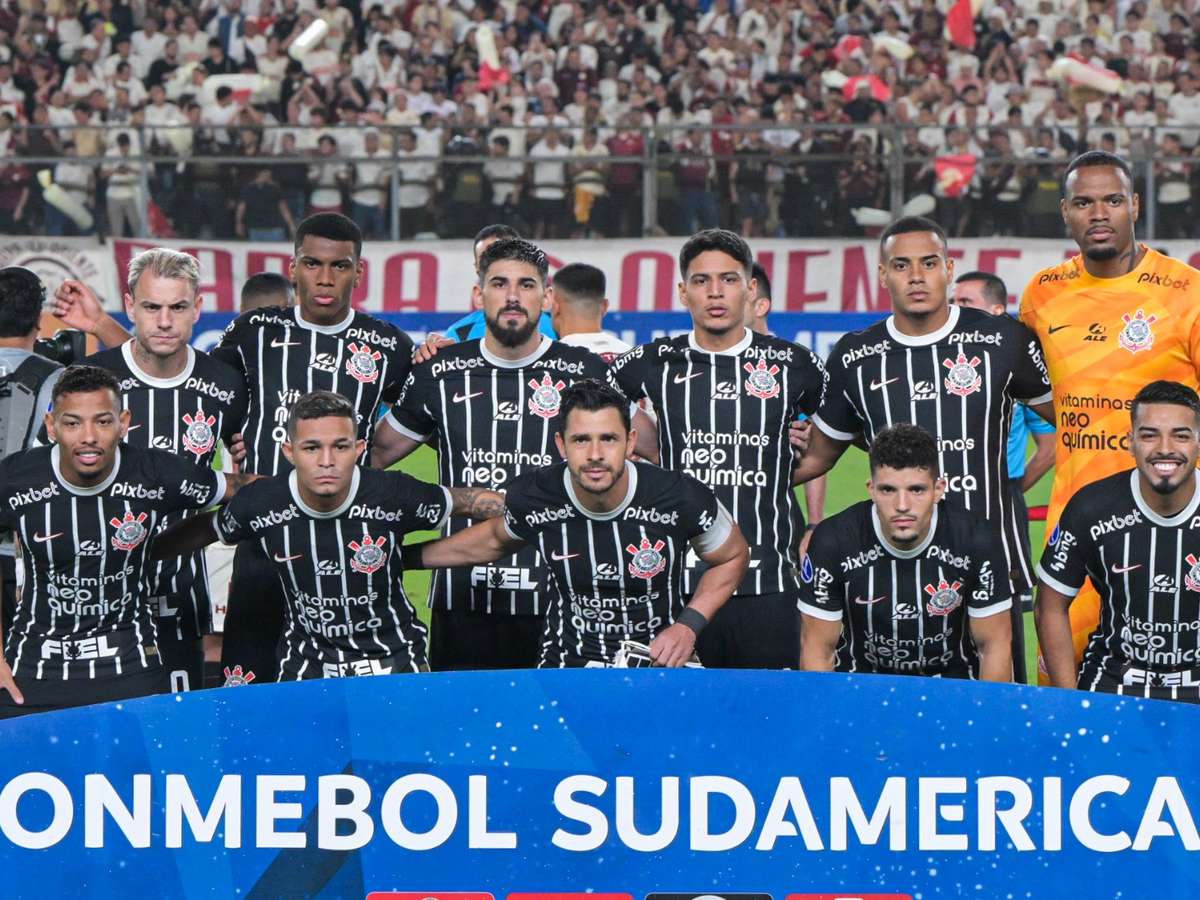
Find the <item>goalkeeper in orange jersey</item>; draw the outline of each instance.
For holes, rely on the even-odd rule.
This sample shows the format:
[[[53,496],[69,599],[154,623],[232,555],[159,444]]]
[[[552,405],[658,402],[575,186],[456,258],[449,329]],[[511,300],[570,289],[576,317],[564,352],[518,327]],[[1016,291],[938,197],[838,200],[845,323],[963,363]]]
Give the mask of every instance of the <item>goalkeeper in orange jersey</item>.
[[[1054,391],[1057,434],[1055,473],[1046,526],[1051,534],[1068,499],[1083,486],[1129,467],[1129,412],[1138,390],[1154,380],[1170,380],[1200,389],[1200,271],[1137,242],[1134,229],[1140,212],[1128,163],[1114,154],[1095,150],[1076,157],[1068,166],[1063,182],[1062,217],[1081,254],[1037,273],[1023,292],[1019,318],[1040,337]],[[1099,619],[1099,597],[1089,583],[1071,604],[1070,615],[1077,661]]]

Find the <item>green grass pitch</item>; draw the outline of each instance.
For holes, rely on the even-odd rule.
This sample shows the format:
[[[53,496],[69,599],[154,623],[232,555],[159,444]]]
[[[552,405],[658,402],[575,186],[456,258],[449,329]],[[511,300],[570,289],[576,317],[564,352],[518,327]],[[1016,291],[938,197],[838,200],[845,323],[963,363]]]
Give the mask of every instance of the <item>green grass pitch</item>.
[[[851,447],[829,475],[826,503],[826,515],[831,515],[868,496],[865,485],[868,477],[867,457],[858,449]],[[423,447],[395,467],[425,481],[433,482],[437,480],[436,454],[429,447]],[[422,620],[428,624],[429,611],[425,602],[428,593],[429,573],[424,571],[405,573],[405,587]],[[1036,684],[1036,637],[1031,613],[1025,613],[1025,622],[1027,663],[1026,670],[1032,682]],[[1026,497],[1030,506],[1046,503],[1049,495],[1052,473],[1048,473]],[[1035,521],[1031,525],[1031,543],[1035,561],[1039,557],[1043,545],[1044,523]],[[416,532],[408,536],[406,542],[428,539],[437,535],[433,532]],[[803,490],[799,492],[803,504]]]

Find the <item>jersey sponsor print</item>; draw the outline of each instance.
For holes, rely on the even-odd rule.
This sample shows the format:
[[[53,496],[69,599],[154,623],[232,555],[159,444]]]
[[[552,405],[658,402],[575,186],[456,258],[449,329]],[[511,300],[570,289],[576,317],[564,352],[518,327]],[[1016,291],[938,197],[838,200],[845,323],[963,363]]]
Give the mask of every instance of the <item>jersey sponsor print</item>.
[[[522,360],[506,360],[495,355],[479,339],[442,348],[435,357],[414,367],[400,399],[388,416],[389,425],[402,434],[422,443],[433,435],[439,452],[439,483],[454,487],[479,487],[502,491],[521,473],[553,464],[560,458],[554,442],[562,389],[582,378],[605,378],[606,367],[601,359],[588,351],[545,338],[535,351]],[[460,608],[499,614],[518,615],[542,614],[545,610],[540,597],[547,580],[536,551],[531,548],[487,565],[434,571],[429,604],[440,609]],[[453,517],[445,532],[450,535],[472,524],[469,518]]]
[[[554,596],[549,604],[539,667],[562,667],[611,664],[623,639],[647,643],[672,623],[686,604],[683,577],[687,552],[707,553],[721,546],[732,532],[732,521],[711,490],[689,476],[645,463],[626,462],[628,489],[621,503],[609,513],[594,513],[580,504],[565,463],[520,476],[510,483],[506,498],[505,526],[511,536],[536,546],[551,573]]]
[[[804,520],[791,483],[794,458],[787,437],[788,426],[802,414],[812,415],[820,404],[825,382],[824,367],[810,350],[775,337],[747,332],[745,338],[727,351],[715,353],[701,349],[692,334],[656,340],[619,357],[611,367],[610,380],[633,403],[649,398],[658,416],[657,424],[662,466],[686,473],[711,488],[743,532],[751,549],[750,567],[736,593],[752,596],[796,589],[796,549]],[[691,554],[685,580],[689,594],[705,567]]]
[[[226,492],[224,475],[167,452],[121,444],[112,474],[101,484],[86,489],[69,484],[61,475],[58,446],[38,448],[0,461],[0,528],[15,531],[25,580],[4,653],[15,675],[38,679],[90,679],[123,675],[159,666],[155,624],[158,606],[149,602],[157,571],[147,560],[150,546],[165,517],[212,505]]]
[[[1011,492],[1020,488],[1008,482],[1007,445],[1014,402],[1036,404],[1050,400],[1051,390],[1039,342],[1029,330],[1007,316],[992,316],[974,309],[951,307],[949,320],[939,331],[918,338],[900,333],[891,317],[862,331],[843,336],[828,358],[829,390],[813,423],[832,438],[848,441],[862,434],[869,446],[880,429],[899,423],[915,424],[934,435],[949,497],[991,524],[1005,557],[1001,570],[1020,594],[1032,587],[1031,565],[1022,548]]]
[[[865,500],[824,521],[815,529],[803,564],[800,611],[816,618],[844,623],[837,651],[837,671],[976,678],[979,671],[979,658],[969,632],[969,617],[985,617],[1010,610],[1013,601],[1007,580],[996,573],[1005,560],[983,520],[945,500],[935,507],[928,537],[910,550],[898,550],[885,539],[873,503]]]
[[[287,600],[287,619],[282,641],[279,681],[420,671],[426,668],[425,632],[404,590],[400,551],[407,532],[442,527],[452,504],[447,490],[400,473],[356,468],[348,497],[336,510],[317,512],[302,501],[294,473],[255,482],[243,489],[216,517],[217,533],[226,544],[255,539],[275,566]]]
[[[1186,507],[1170,519],[1158,515],[1144,502],[1137,469],[1111,475],[1084,487],[1069,500],[1038,564],[1038,575],[1043,582],[1068,597],[1076,597],[1088,578],[1100,595],[1099,622],[1088,641],[1078,679],[1080,688],[1113,693],[1200,702],[1200,515],[1200,488]]]

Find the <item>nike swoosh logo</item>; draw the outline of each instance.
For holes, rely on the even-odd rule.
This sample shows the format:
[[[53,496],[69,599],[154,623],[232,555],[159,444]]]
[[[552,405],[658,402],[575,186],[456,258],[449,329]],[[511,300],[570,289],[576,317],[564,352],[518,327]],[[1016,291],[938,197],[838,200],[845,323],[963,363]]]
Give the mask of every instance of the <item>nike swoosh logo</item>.
[[[44,543],[55,538],[62,536],[62,532],[46,535],[40,535],[35,532],[34,537],[34,541],[38,543]]]
[[[676,374],[674,377],[674,383],[679,384],[691,379],[698,377],[704,374],[702,371],[687,375],[682,375]]]
[[[299,554],[288,556],[281,556],[277,554],[274,556],[274,560],[280,563],[292,561],[301,558],[303,554]]]
[[[482,395],[483,392],[476,392],[464,395],[456,393],[453,396],[453,402],[459,403]]]
[[[886,595],[871,599],[865,599],[861,597],[856,597],[855,602],[860,605],[871,605],[886,599]]]
[[[299,342],[281,341],[277,339],[273,339],[271,343],[271,348],[277,348],[293,346],[299,346]]]
[[[1111,567],[1111,571],[1115,574],[1122,574],[1128,572],[1133,571],[1142,567],[1141,563],[1127,566],[1118,566],[1115,562]]]
[[[1063,324],[1065,325],[1050,326],[1048,329],[1048,333],[1051,334],[1055,333],[1055,332],[1064,328],[1070,327],[1070,324]]]
[[[578,557],[579,553],[574,553],[560,554],[552,552],[551,555],[552,560],[556,561],[560,561]]]
[[[879,382],[872,380],[870,383],[870,390],[878,390],[886,386],[899,380],[897,376],[881,382]]]

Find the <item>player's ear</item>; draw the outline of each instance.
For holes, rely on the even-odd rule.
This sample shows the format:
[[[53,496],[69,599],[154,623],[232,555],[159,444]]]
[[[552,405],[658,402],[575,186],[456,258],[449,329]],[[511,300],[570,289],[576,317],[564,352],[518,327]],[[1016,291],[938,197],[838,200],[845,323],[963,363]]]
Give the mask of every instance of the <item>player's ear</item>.
[[[1068,204],[1065,198],[1060,201],[1060,211],[1063,222],[1069,224],[1068,215]]]
[[[294,466],[293,447],[290,440],[286,440],[281,444],[281,448],[286,459]]]
[[[362,279],[364,271],[364,265],[363,260],[360,258],[356,260],[355,267],[355,274],[353,282],[354,286],[357,287]]]
[[[1138,221],[1140,213],[1140,197],[1136,192],[1132,194],[1131,205],[1131,220],[1134,224]]]
[[[295,284],[297,281],[297,264],[296,257],[294,256],[288,259],[288,269],[287,274],[288,280]]]
[[[565,446],[561,430],[555,434],[555,443],[560,455],[564,460],[566,459]]]
[[[636,452],[636,447],[637,429],[631,426],[627,435],[627,444],[625,456],[626,459],[633,459]]]
[[[686,308],[690,309],[686,291],[686,285],[685,281],[680,281],[678,284],[678,293],[681,304]]]
[[[946,276],[946,280],[948,285],[953,283],[955,264],[954,260],[947,252],[945,256]]]
[[[127,292],[123,294],[123,301],[126,315],[132,322],[132,318],[134,306],[134,301],[131,295]]]
[[[475,310],[479,310],[483,308],[483,298],[481,285],[477,283],[472,286],[472,305]]]
[[[126,408],[121,410],[118,419],[120,426],[121,439],[123,440],[126,436],[131,420],[131,414],[128,408]]]
[[[609,309],[609,298],[605,297],[602,301],[601,306],[601,318],[606,315]]]
[[[52,411],[46,413],[44,416],[44,425],[46,429],[48,440],[52,443],[57,443],[58,441]]]
[[[933,491],[934,503],[940,502],[944,496],[947,484],[944,477],[939,476],[935,481]]]
[[[366,449],[366,443],[365,439],[358,439],[355,444],[356,454],[356,458],[362,458],[363,455]]]

